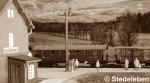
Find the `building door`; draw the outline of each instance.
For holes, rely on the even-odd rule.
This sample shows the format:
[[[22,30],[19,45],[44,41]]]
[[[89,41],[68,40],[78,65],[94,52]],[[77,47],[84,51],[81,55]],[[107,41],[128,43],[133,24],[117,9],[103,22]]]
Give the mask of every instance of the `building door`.
[[[22,72],[21,65],[17,64],[15,64],[14,67],[14,71],[12,75],[13,75],[13,82],[11,83],[23,83],[22,76]]]

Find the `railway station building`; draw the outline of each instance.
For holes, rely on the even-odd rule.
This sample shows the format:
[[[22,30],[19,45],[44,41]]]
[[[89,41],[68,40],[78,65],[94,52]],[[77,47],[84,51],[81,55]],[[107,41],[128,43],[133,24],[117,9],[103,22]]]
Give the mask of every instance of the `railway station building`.
[[[0,0],[0,83],[7,83],[9,82],[8,77],[9,70],[8,69],[8,57],[19,55],[25,55],[27,56],[29,51],[28,46],[29,48],[28,36],[30,32],[34,27],[32,23],[23,10],[21,6],[17,0]],[[15,82],[18,83],[25,83],[23,82]],[[14,57],[16,58],[15,59],[19,59],[18,57]],[[29,59],[25,58],[28,60],[30,60],[30,57]],[[10,58],[13,59],[15,58]],[[14,70],[13,72],[15,72]]]

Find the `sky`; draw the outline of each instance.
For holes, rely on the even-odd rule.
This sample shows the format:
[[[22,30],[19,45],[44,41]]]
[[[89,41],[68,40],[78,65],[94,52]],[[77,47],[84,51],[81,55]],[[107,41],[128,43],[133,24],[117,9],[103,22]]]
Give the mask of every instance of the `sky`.
[[[150,0],[19,0],[19,1],[27,14],[28,14],[31,19],[42,21],[51,21],[64,22],[64,13],[66,9],[71,8],[71,13],[69,17],[68,18],[69,21],[74,22],[95,22],[108,21],[114,19],[119,16],[123,14],[127,11],[136,12],[134,13],[140,12],[142,13],[150,11]]]

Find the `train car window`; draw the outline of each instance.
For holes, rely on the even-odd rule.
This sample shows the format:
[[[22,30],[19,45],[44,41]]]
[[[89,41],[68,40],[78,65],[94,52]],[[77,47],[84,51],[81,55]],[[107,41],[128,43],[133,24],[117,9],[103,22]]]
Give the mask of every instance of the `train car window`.
[[[54,51],[50,51],[50,55],[54,55]]]
[[[45,55],[46,54],[45,51],[42,51],[42,55]]]
[[[84,51],[84,55],[87,55],[89,53],[86,51]]]
[[[93,51],[93,55],[97,55],[97,51]]]
[[[46,52],[44,51],[42,51],[42,58],[46,58],[45,57]]]

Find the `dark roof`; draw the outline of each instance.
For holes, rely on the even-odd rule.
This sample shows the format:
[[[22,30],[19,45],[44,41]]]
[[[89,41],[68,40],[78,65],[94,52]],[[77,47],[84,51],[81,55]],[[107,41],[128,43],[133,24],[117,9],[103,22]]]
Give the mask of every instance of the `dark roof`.
[[[0,0],[0,12],[2,10],[8,1],[9,0]]]
[[[68,48],[70,50],[106,50],[107,49],[107,45],[69,45]],[[35,50],[65,50],[65,45],[49,46],[47,45],[43,46],[36,46],[32,49]]]
[[[113,47],[116,49],[144,49],[147,50],[145,49],[150,50],[150,47],[136,46],[138,47]]]
[[[116,49],[138,49],[138,47],[113,47]]]
[[[35,28],[32,23],[32,22],[27,15],[23,10],[19,2],[17,1],[19,0],[0,0],[0,14],[1,12],[1,11],[5,6],[7,3],[7,2],[12,1],[13,1],[13,2],[17,8],[19,13],[21,14],[23,18],[26,23],[25,24],[27,25],[28,29],[34,29]]]
[[[29,61],[42,61],[38,58],[32,57],[30,57],[26,55],[20,55],[16,56],[11,56],[7,57],[10,58],[20,60],[28,62]]]

